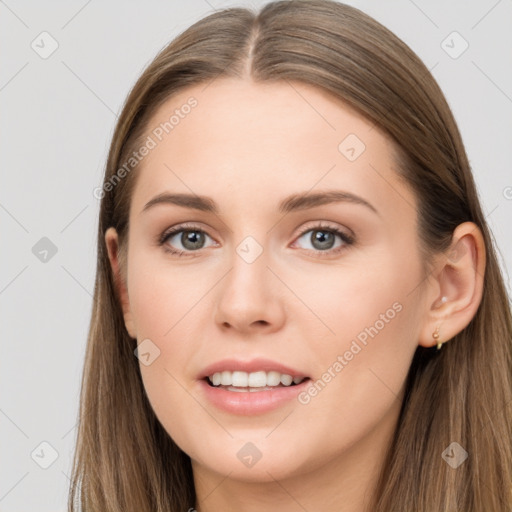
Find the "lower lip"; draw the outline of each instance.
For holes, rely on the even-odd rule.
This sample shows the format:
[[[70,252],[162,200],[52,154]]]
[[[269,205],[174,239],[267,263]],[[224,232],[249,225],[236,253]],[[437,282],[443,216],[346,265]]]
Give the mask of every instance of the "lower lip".
[[[278,387],[264,391],[255,391],[239,392],[231,391],[221,388],[210,386],[207,381],[203,379],[199,383],[201,392],[205,395],[208,401],[218,408],[228,413],[240,415],[251,415],[262,414],[276,409],[293,399],[308,386],[310,379],[307,379],[297,385],[285,387]]]

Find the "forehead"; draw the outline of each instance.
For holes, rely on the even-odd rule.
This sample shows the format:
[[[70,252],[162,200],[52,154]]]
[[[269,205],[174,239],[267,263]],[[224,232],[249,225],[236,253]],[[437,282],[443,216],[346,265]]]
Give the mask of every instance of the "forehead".
[[[172,142],[188,143],[187,148],[199,149],[195,143],[199,138],[231,147],[233,151],[237,149],[246,151],[270,148],[293,149],[293,154],[300,154],[305,150],[309,151],[310,147],[297,146],[296,142],[303,140],[319,142],[322,138],[324,149],[337,149],[341,137],[350,133],[375,144],[382,135],[376,131],[374,125],[344,103],[325,91],[307,84],[287,81],[271,82],[255,82],[238,79],[218,79],[208,84],[201,84],[184,90],[167,100],[157,111],[149,122],[147,131],[162,146],[172,146]]]
[[[390,183],[397,178],[394,174],[395,161],[393,156],[394,146],[390,139],[370,122],[330,94],[312,86],[295,82],[256,83],[237,79],[218,79],[209,84],[200,84],[184,90],[167,100],[156,112],[148,124],[146,134],[152,147],[137,170],[140,174],[133,199],[133,207],[141,211],[144,201],[166,190],[211,195],[216,191],[239,198],[239,205],[254,206],[254,201],[260,191],[259,201],[277,200],[288,193],[312,188],[347,187],[354,193],[381,194],[392,191],[382,188],[386,179]]]

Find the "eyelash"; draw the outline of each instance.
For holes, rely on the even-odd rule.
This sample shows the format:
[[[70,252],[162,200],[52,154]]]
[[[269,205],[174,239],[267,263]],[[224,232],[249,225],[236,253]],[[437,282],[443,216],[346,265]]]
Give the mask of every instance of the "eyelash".
[[[324,255],[330,256],[339,253],[355,243],[355,238],[341,231],[335,227],[321,223],[313,226],[310,226],[302,231],[297,237],[297,240],[310,231],[324,231],[332,233],[339,236],[345,244],[335,249],[330,249],[325,251],[311,250],[312,252],[317,253],[314,257],[324,257]],[[187,224],[183,224],[169,229],[163,232],[158,239],[158,245],[163,247],[164,251],[178,257],[191,256],[194,252],[198,252],[201,250],[193,251],[184,251],[172,248],[166,245],[167,240],[176,234],[185,231],[199,232],[209,236],[205,231],[197,226]]]

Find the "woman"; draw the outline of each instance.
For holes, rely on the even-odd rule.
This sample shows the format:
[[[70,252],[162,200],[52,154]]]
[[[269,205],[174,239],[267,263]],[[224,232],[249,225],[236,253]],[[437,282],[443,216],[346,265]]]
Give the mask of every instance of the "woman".
[[[420,59],[391,32],[355,8],[325,0],[272,2],[256,13],[236,8],[219,11],[196,23],[163,49],[141,76],[128,97],[114,133],[102,188],[94,307],[85,366],[70,510],[177,511],[257,510],[392,511],[503,511],[511,509],[511,316],[505,289],[459,131],[441,91]]]

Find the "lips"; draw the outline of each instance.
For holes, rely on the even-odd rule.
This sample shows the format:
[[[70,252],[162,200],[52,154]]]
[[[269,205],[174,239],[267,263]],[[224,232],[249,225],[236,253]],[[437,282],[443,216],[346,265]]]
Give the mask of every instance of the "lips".
[[[264,414],[290,403],[309,385],[311,380],[306,371],[264,358],[258,358],[245,361],[238,359],[224,359],[216,362],[204,368],[198,375],[198,384],[197,388],[201,396],[218,409],[231,414],[245,416]]]
[[[311,378],[306,378],[301,383],[288,386],[281,385],[273,387],[252,387],[218,386],[216,387],[209,383],[208,378],[198,379],[196,388],[200,399],[203,399],[220,411],[240,417],[267,414],[279,408],[293,406],[293,402],[297,404],[297,397],[307,389],[311,382]]]

